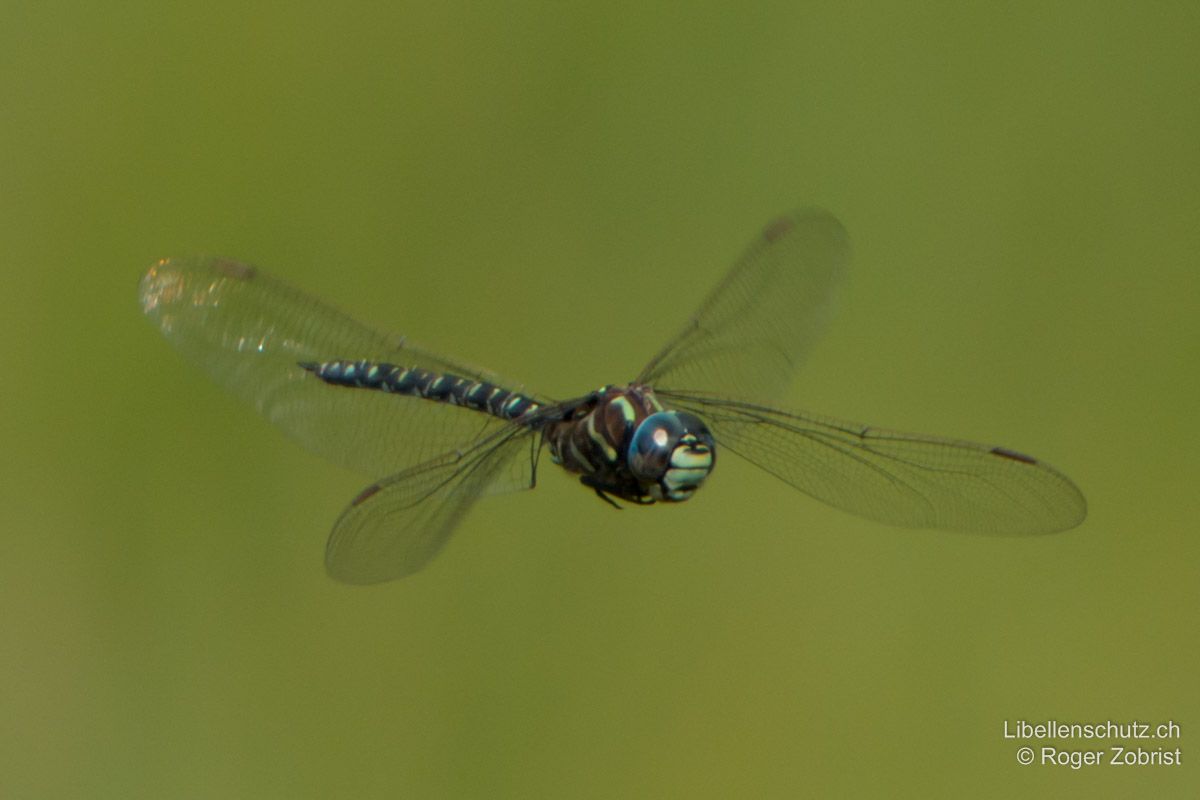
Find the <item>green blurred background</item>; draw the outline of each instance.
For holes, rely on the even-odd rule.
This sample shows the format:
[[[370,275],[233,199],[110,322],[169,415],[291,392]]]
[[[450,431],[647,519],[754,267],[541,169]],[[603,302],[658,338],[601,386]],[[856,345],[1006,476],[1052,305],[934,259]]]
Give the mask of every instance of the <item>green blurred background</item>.
[[[1194,3],[709,5],[403,4],[6,2],[0,12],[0,265],[3,275],[0,499],[0,798],[1195,796],[1200,783],[1196,404],[1200,338],[1200,13]],[[335,584],[323,575],[323,540],[340,510],[366,482],[303,453],[180,359],[138,312],[136,284],[159,256],[216,252],[255,262],[365,319],[559,397],[634,376],[768,218],[803,203],[830,207],[850,228],[857,260],[833,327],[796,384],[793,406],[883,425],[1001,443],[1041,456],[1073,476],[1090,500],[1083,527],[1048,539],[1002,539],[888,529],[831,510],[729,458],[690,504],[613,513],[562,474],[546,472],[538,490],[483,502],[430,570],[409,581],[363,590]],[[1183,766],[1020,767],[1003,722],[1044,719],[1177,721]]]

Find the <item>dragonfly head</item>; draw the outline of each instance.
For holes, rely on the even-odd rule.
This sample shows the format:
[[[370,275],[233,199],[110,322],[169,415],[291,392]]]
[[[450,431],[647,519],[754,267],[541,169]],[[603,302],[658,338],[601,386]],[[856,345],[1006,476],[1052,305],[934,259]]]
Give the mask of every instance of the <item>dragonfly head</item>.
[[[711,471],[715,462],[715,442],[706,425],[695,415],[677,411],[659,411],[648,416],[635,428],[627,453],[627,463],[633,475],[655,500],[676,502],[688,499],[702,483]]]

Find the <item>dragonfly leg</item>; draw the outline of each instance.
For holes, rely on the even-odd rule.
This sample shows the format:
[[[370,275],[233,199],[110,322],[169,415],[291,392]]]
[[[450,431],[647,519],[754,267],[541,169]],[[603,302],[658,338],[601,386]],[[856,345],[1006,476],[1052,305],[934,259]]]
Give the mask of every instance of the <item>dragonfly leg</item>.
[[[620,511],[622,507],[605,492],[605,488],[610,488],[602,485],[593,478],[585,475],[580,477],[580,483],[594,490],[595,494],[602,500]]]
[[[596,495],[617,510],[622,510],[622,507],[614,500],[606,494],[603,490],[598,487],[593,487]]]

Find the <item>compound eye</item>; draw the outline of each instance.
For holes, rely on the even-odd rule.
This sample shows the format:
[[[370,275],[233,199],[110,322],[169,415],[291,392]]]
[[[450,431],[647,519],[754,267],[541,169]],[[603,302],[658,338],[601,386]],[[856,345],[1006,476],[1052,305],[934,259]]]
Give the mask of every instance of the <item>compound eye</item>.
[[[673,449],[684,432],[683,424],[674,412],[659,412],[649,416],[637,427],[630,442],[627,461],[631,471],[638,480],[649,482],[657,482],[667,470]]]
[[[648,495],[658,500],[677,502],[688,499],[703,482],[711,471],[715,461],[715,443],[711,433],[701,419],[687,412],[666,411],[649,415],[635,430],[627,454],[627,462],[633,476],[642,483]]]

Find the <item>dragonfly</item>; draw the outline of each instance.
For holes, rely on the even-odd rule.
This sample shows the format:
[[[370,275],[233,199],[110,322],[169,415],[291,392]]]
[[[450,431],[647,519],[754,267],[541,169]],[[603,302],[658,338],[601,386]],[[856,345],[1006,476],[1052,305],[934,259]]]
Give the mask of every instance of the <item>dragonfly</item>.
[[[890,525],[997,534],[1036,534],[1068,530],[1086,518],[1086,501],[1072,480],[1046,463],[1012,449],[859,424],[782,407],[797,368],[829,321],[833,298],[851,259],[847,233],[834,214],[811,207],[780,217],[765,227],[682,327],[629,383],[608,384],[565,401],[536,395],[509,381],[374,329],[248,264],[218,256],[164,259],[149,269],[139,285],[142,311],[176,349],[303,447],[376,481],[356,496],[336,522],[326,545],[325,568],[333,579],[352,584],[375,584],[417,573],[434,557],[480,497],[497,492],[535,487],[541,452],[609,504],[643,506],[688,501],[713,473],[718,453],[738,456],[803,493],[847,512]]]

